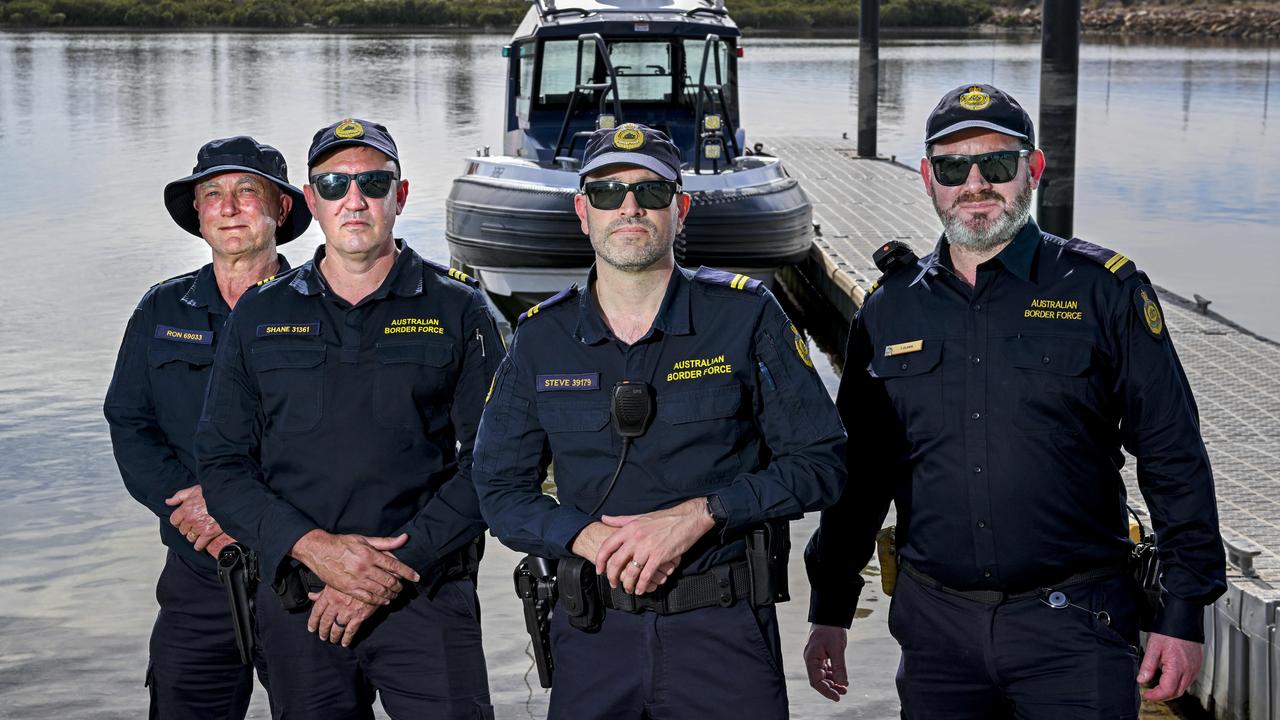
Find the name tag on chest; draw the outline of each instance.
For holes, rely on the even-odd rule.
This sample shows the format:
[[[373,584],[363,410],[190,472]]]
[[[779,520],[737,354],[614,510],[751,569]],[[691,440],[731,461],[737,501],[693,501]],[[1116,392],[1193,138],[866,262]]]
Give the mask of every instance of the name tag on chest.
[[[599,390],[599,373],[585,373],[583,374],[571,374],[537,375],[535,381],[535,388],[537,392],[542,392],[568,390]]]
[[[214,330],[198,330],[184,329],[163,325],[156,325],[154,338],[196,344],[209,345],[213,342]]]
[[[282,335],[299,336],[297,335],[309,336],[319,335],[320,323],[277,323],[275,324],[263,324],[257,326],[257,337],[265,337]]]
[[[917,340],[913,341],[885,346],[884,357],[890,357],[917,352],[923,350],[923,340]]]

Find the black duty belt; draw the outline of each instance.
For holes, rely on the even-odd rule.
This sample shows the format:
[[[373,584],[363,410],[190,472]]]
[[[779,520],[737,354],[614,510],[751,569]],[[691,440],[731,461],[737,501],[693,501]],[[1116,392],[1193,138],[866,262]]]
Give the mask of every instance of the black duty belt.
[[[650,611],[660,614],[673,614],[714,606],[729,607],[740,599],[751,599],[751,578],[747,560],[741,560],[716,566],[699,574],[672,578],[657,590],[640,596],[627,593],[621,587],[611,588],[601,579],[601,590],[605,607],[636,613]]]
[[[1013,593],[994,590],[961,590],[950,588],[915,568],[907,562],[901,562],[901,568],[904,573],[923,585],[948,594],[987,604],[998,604],[1003,602],[1037,598],[1045,595],[1052,590],[1074,585],[1105,580],[1125,574],[1126,570],[1124,565],[1099,568],[1074,574],[1053,584],[1027,591]]]

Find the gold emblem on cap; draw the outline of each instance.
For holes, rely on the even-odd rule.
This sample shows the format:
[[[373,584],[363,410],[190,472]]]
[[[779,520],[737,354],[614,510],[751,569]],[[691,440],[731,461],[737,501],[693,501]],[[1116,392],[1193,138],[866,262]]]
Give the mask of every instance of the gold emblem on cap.
[[[643,132],[635,123],[627,123],[618,127],[614,134],[613,141],[613,145],[617,148],[623,150],[634,150],[642,147],[645,141],[645,137]]]
[[[335,137],[342,139],[349,139],[358,138],[364,135],[364,127],[353,119],[347,119],[338,124],[334,131]]]
[[[978,86],[971,86],[968,91],[960,95],[959,102],[962,108],[972,111],[979,111],[985,109],[990,105],[991,99],[989,95]]]

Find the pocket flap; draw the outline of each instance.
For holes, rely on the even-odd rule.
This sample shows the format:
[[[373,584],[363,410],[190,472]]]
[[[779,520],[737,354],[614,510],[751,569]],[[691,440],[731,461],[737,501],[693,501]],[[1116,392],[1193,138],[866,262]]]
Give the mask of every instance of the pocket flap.
[[[878,348],[880,354],[873,357],[871,361],[871,368],[875,377],[886,378],[908,377],[927,373],[935,369],[940,361],[943,343],[942,339],[925,339],[919,351],[884,357],[882,348]]]
[[[195,366],[204,367],[213,364],[214,352],[212,346],[180,346],[176,343],[171,343],[172,347],[149,347],[147,352],[149,365],[154,368],[158,368],[170,362],[180,361]]]
[[[452,346],[441,343],[378,343],[375,348],[375,355],[379,363],[387,364],[400,363],[411,363],[437,367],[442,367],[448,364],[452,356]]]
[[[607,405],[597,402],[590,403],[586,402],[559,402],[539,402],[537,411],[540,424],[548,432],[599,431],[610,421]]]
[[[729,385],[696,390],[662,394],[658,399],[658,418],[670,424],[679,424],[704,420],[732,417],[737,413],[742,401],[742,388],[738,385]]]
[[[1011,347],[1009,357],[1012,366],[1022,369],[1055,374],[1073,376],[1083,374],[1091,364],[1092,356],[1092,343],[1084,340],[1054,337],[1024,337],[1010,338]]]
[[[321,365],[324,361],[326,354],[326,347],[322,345],[312,346],[260,347],[251,349],[254,367],[260,371],[267,371],[290,368],[312,368]]]

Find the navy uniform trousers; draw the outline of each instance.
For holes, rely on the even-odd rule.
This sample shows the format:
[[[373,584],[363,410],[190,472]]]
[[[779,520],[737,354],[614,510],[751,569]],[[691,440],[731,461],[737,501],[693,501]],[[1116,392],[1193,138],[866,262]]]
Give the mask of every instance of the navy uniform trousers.
[[[418,593],[415,585],[406,587],[393,603],[365,621],[350,648],[322,641],[306,627],[310,609],[289,613],[269,586],[260,585],[257,597],[258,634],[269,666],[287,666],[288,670],[276,673],[268,690],[275,720],[372,720],[372,704],[377,693],[387,714],[393,719],[478,720],[493,718],[481,641],[480,612],[474,582],[465,579],[444,583],[433,597]]]
[[[888,627],[903,649],[897,679],[903,719],[914,720],[1137,720],[1140,700],[1136,689],[1139,592],[1128,576],[1058,588],[1071,604],[1059,609],[1036,597],[987,604],[925,585],[905,573],[900,573],[890,609]]]
[[[591,634],[570,626],[564,612],[553,612],[551,638],[555,671],[548,720],[628,719],[677,720],[681,719],[736,718],[743,720],[781,720],[789,717],[776,613],[773,607],[752,609],[749,602],[740,601],[728,608],[714,607],[667,615],[646,612],[635,614],[609,608],[599,631]]]
[[[253,689],[253,666],[241,664],[227,593],[217,578],[216,571],[194,567],[171,550],[157,584],[156,593],[160,607],[150,640],[150,660],[146,681],[150,694],[150,719],[155,720],[189,720],[196,718],[211,720],[241,720],[245,716]],[[268,684],[265,664],[260,653],[255,653],[255,661],[263,686]]]

